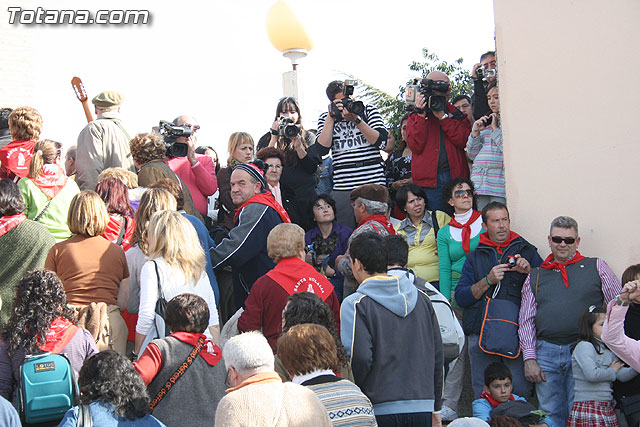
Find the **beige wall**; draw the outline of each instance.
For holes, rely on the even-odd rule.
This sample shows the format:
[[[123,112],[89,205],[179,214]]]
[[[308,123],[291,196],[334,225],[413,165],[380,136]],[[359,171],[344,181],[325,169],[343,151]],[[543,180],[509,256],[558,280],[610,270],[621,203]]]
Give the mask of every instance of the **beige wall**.
[[[535,244],[543,258],[550,253],[546,239],[550,222],[557,215],[570,215],[578,221],[582,238],[581,253],[586,256],[599,256],[606,260],[619,277],[627,266],[640,262],[640,122],[640,29],[640,0],[616,0],[609,2],[591,0],[563,1],[494,0],[501,111],[503,116],[504,148],[508,203],[510,208],[513,228]]]

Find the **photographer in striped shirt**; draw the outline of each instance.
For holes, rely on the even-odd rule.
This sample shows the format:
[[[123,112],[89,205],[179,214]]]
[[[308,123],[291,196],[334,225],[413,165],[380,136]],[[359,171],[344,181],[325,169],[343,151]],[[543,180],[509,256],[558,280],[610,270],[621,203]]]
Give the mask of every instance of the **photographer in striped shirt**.
[[[356,227],[355,219],[349,195],[352,190],[364,184],[371,183],[385,185],[384,167],[380,152],[386,145],[388,133],[384,125],[381,115],[375,107],[355,100],[353,93],[356,82],[351,80],[329,82],[326,92],[330,102],[328,111],[321,114],[318,120],[318,135],[316,140],[319,144],[332,151],[334,175],[332,197],[336,202],[336,219],[341,223],[352,228]]]

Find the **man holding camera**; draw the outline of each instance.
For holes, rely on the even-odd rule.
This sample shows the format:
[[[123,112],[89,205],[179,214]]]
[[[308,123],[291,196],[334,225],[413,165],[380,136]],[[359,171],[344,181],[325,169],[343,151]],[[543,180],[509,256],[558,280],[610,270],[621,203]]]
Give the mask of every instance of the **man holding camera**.
[[[95,109],[96,119],[85,126],[78,137],[76,158],[77,162],[76,171],[76,180],[81,190],[94,190],[99,175],[103,170],[113,167],[120,167],[135,172],[134,162],[129,147],[130,138],[122,123],[119,114],[121,104],[124,96],[112,91],[104,91],[92,99]]]
[[[208,197],[214,194],[217,189],[217,183],[214,164],[209,156],[196,154],[195,149],[197,146],[197,132],[200,128],[195,118],[183,115],[176,118],[173,122],[174,126],[179,126],[189,128],[193,133],[188,138],[180,137],[176,141],[188,145],[187,157],[174,157],[170,159],[168,163],[170,167],[189,189],[193,199],[195,206],[204,219],[208,218]]]
[[[469,177],[469,171],[465,149],[468,137],[471,131],[471,126],[467,118],[448,101],[451,90],[449,79],[447,75],[438,71],[432,71],[423,81],[421,90],[416,96],[414,112],[410,114],[407,125],[406,138],[412,153],[411,169],[413,182],[424,188],[428,199],[428,210],[442,210],[442,186],[451,179]]]
[[[371,183],[385,185],[384,165],[379,151],[385,148],[388,134],[379,111],[372,105],[365,105],[360,101],[355,101],[353,95],[355,82],[350,80],[333,82],[328,85],[326,92],[330,102],[328,111],[321,114],[318,120],[318,131],[317,142],[332,151],[333,163],[333,190],[330,194],[336,203],[336,217],[343,224],[355,230],[356,224],[350,197],[351,191],[365,184]]]
[[[474,92],[472,97],[473,113],[474,119],[477,120],[487,115],[491,114],[491,110],[488,104],[486,89],[489,83],[497,80],[495,51],[489,51],[480,56],[480,62],[474,65],[471,76],[474,80]]]

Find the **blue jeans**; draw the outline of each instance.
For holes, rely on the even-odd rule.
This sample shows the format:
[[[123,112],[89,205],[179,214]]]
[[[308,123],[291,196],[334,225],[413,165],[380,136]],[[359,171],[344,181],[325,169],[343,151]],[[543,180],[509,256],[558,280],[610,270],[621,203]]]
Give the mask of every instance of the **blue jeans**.
[[[574,397],[574,381],[572,373],[571,352],[571,345],[556,345],[545,341],[537,340],[537,361],[544,374],[546,381],[536,384],[536,392],[540,407],[551,419],[556,426],[566,426]]]
[[[478,345],[479,339],[479,335],[469,335],[468,340],[469,356],[471,365],[472,385],[475,397],[479,398],[484,386],[484,371],[491,363],[496,362],[502,363],[508,367],[512,375],[513,393],[522,397],[529,398],[532,393],[532,383],[526,380],[524,373],[524,363],[521,355],[516,359],[510,359],[499,356],[488,354],[482,351]]]
[[[437,177],[437,188],[422,187],[426,194],[427,198],[427,209],[431,211],[436,210],[443,210],[443,200],[442,189],[445,183],[452,179],[451,178],[450,171],[445,171],[443,172],[438,172]]]

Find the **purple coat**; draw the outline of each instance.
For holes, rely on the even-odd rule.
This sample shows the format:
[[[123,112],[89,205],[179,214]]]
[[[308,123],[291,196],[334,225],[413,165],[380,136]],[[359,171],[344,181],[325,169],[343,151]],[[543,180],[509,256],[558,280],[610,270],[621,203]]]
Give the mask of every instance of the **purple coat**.
[[[24,360],[24,351],[21,347],[10,357],[7,352],[8,343],[4,340],[0,340],[0,395],[11,402],[15,402],[15,394],[19,379],[21,365]],[[79,371],[85,360],[93,355],[99,353],[92,336],[87,330],[80,328],[75,335],[63,350],[59,353],[67,357],[77,380]]]
[[[335,285],[334,280],[338,281],[342,283],[344,276],[335,268],[335,260],[337,256],[342,255],[347,251],[349,238],[353,231],[352,229],[334,220],[332,229],[332,233],[335,232],[337,236],[337,244],[336,248],[329,257],[329,266],[336,271],[336,275],[331,281]],[[312,229],[305,233],[305,245],[307,246],[311,244],[314,238],[322,235],[317,225]]]

